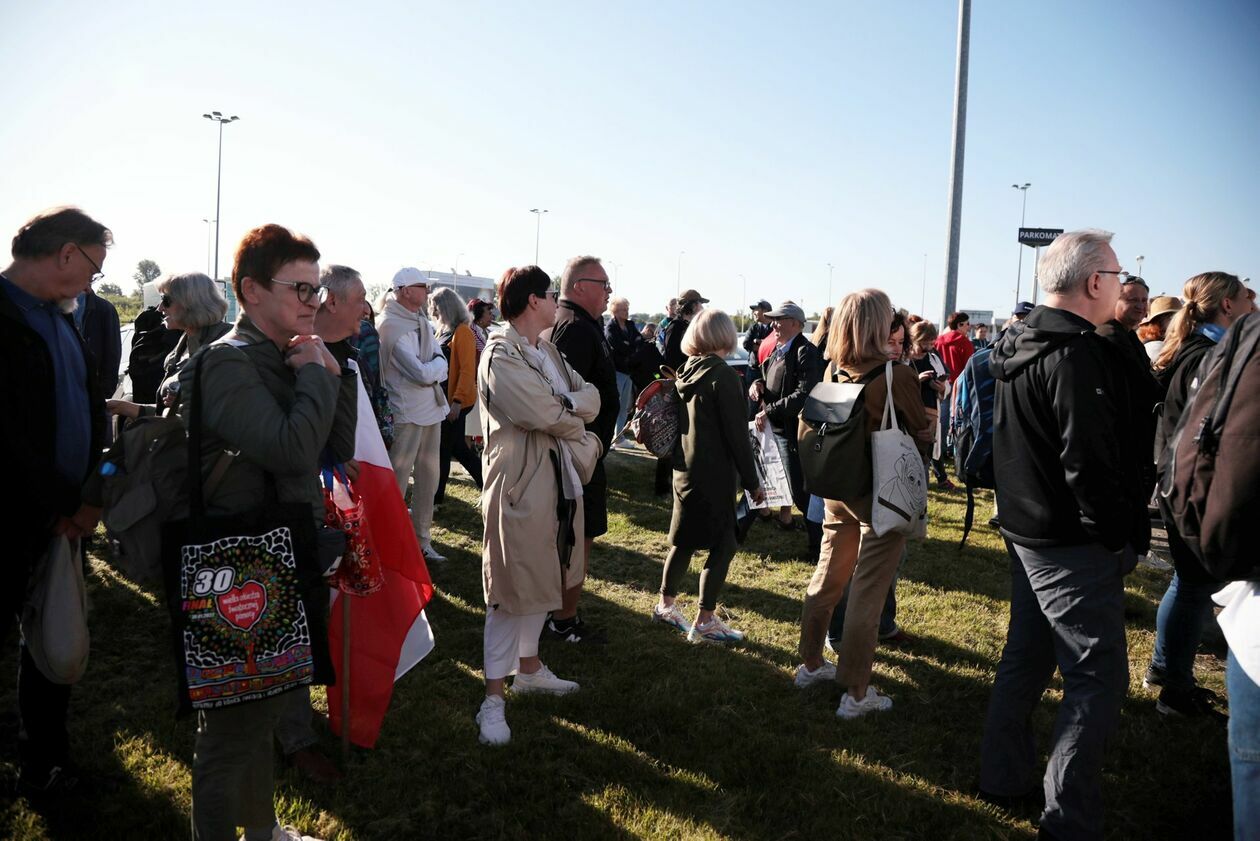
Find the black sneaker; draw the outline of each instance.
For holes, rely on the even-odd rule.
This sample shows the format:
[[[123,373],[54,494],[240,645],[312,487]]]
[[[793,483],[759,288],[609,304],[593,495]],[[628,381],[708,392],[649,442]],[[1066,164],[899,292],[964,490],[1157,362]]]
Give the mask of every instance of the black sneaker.
[[[587,645],[602,645],[608,642],[604,630],[590,625],[579,616],[569,619],[556,619],[549,617],[544,625],[542,638],[545,639],[573,643],[581,643]]]
[[[1208,697],[1211,693],[1206,690],[1201,690],[1197,687],[1187,690],[1175,689],[1164,687],[1161,691],[1155,707],[1160,714],[1170,717],[1194,717],[1205,716],[1219,722],[1228,722],[1228,716],[1213,707]]]
[[[1152,664],[1147,669],[1143,679],[1143,687],[1147,689],[1154,687],[1163,687],[1166,679],[1165,671],[1162,669]]]
[[[998,516],[992,516],[988,521],[988,526],[992,528],[996,529],[1000,528],[1000,522]]]

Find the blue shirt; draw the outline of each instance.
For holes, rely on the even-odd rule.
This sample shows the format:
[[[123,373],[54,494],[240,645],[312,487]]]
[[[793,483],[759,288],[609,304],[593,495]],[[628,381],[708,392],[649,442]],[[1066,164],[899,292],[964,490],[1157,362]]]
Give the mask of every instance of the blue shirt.
[[[1213,323],[1204,323],[1197,328],[1195,332],[1208,338],[1215,343],[1219,344],[1227,332],[1226,328]]]
[[[87,369],[80,338],[55,302],[43,301],[31,295],[0,274],[0,287],[22,313],[28,326],[42,338],[51,356],[54,379],[55,406],[54,465],[63,478],[77,486],[83,481],[90,462],[91,436],[91,416],[87,384]]]

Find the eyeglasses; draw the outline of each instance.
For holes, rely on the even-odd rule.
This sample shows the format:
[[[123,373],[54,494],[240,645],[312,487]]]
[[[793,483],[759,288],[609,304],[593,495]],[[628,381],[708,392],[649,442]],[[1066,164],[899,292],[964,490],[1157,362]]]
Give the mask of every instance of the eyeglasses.
[[[535,294],[535,297],[556,301],[559,295],[559,291],[554,289],[546,289],[541,295]]]
[[[1112,274],[1116,275],[1121,285],[1129,283],[1132,277],[1127,271],[1119,270],[1097,270],[1097,274]]]
[[[168,309],[172,306],[173,302],[169,294],[163,293],[160,299],[160,306]]]
[[[101,268],[81,247],[78,243],[73,243],[79,252],[89,263],[95,270],[90,280],[91,284],[103,280],[104,274]]]
[[[304,282],[295,282],[282,280],[273,278],[270,282],[280,284],[292,287],[295,291],[299,302],[304,304],[310,303],[313,297],[321,304],[327,299],[328,291],[327,287],[321,285],[317,286]]]
[[[590,282],[602,285],[605,291],[611,292],[613,288],[610,282],[603,280],[591,278],[585,278],[583,279],[579,279],[574,283]]]

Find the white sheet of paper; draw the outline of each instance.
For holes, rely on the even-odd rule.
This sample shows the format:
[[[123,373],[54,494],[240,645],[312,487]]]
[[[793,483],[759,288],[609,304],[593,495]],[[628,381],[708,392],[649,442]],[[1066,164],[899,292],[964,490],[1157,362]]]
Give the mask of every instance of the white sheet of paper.
[[[793,505],[790,481],[787,470],[787,445],[785,440],[775,435],[768,424],[762,432],[757,431],[755,422],[748,422],[749,438],[753,449],[755,465],[762,485],[766,493],[764,502],[759,506],[749,497],[749,507],[753,509],[774,508]]]

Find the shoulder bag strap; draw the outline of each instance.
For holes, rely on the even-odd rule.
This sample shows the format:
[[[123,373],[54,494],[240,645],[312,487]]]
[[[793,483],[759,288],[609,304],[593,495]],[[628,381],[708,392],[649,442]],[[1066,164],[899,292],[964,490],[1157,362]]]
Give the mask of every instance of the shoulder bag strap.
[[[886,401],[882,423],[881,430],[899,429],[896,419],[895,411],[893,405],[894,398],[892,389],[893,369],[893,362],[890,360],[886,362],[884,370],[887,390]]]

